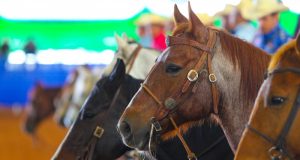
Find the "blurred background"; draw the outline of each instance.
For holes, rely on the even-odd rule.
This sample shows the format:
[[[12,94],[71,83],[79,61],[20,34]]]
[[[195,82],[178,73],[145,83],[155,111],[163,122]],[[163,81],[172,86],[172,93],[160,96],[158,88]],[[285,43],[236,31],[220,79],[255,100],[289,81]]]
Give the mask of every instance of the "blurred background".
[[[57,126],[51,115],[42,123],[34,135],[24,132],[24,122],[29,107],[32,103],[33,90],[39,85],[43,87],[58,88],[66,85],[68,78],[80,66],[86,66],[90,69],[102,70],[105,66],[111,62],[118,48],[114,35],[124,33],[144,46],[154,48],[162,51],[166,46],[155,44],[155,27],[158,23],[164,35],[170,34],[174,26],[172,16],[174,3],[178,4],[181,11],[187,16],[187,0],[181,0],[64,0],[0,0],[0,41],[1,45],[0,66],[0,159],[21,160],[50,159],[68,129]],[[199,18],[208,25],[212,25],[227,30],[232,34],[237,33],[230,29],[226,28],[226,24],[230,24],[235,18],[226,19],[226,16],[233,15],[233,9],[225,10],[230,6],[234,8],[242,9],[240,0],[191,0],[192,7],[196,13],[199,13]],[[292,37],[296,35],[299,28],[300,3],[295,0],[284,0],[280,2],[288,8],[279,12],[279,25]],[[260,18],[245,18],[252,26],[258,30],[260,26]],[[255,5],[260,0],[252,0]]]

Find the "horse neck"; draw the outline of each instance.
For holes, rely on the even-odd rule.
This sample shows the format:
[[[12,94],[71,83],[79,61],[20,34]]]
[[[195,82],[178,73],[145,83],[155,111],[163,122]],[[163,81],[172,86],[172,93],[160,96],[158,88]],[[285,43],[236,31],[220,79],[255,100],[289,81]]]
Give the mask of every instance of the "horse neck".
[[[160,52],[155,50],[146,48],[142,48],[140,51],[140,52],[135,60],[135,61],[131,70],[128,74],[137,79],[145,79],[148,74],[153,66],[154,66],[156,58],[160,55]]]
[[[217,87],[219,91],[221,99],[219,106],[220,106],[219,111],[217,118],[220,123],[232,149],[234,152],[236,149],[238,144],[245,126],[247,122],[253,106],[260,86],[263,81],[263,74],[266,70],[270,58],[268,55],[264,54],[253,53],[245,50],[243,50],[243,45],[237,49],[232,49],[232,52],[236,50],[237,54],[235,55],[236,61],[234,63],[231,56],[235,54],[229,54],[224,52],[224,45],[222,45],[220,39],[216,43],[215,54],[212,61],[212,65],[213,71],[217,78]],[[256,54],[252,59],[248,60],[252,62],[247,62],[247,60],[237,60],[241,57],[240,53],[243,56],[250,57]],[[253,47],[253,51],[261,52],[262,51]]]

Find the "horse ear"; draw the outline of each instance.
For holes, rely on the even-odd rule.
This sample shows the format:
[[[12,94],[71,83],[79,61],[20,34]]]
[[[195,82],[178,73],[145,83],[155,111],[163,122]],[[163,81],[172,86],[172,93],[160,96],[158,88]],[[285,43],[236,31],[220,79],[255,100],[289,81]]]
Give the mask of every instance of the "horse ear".
[[[128,42],[129,39],[126,33],[124,32],[123,31],[122,36],[123,40],[127,42]]]
[[[110,75],[109,76],[109,80],[112,81],[117,82],[122,81],[125,76],[125,72],[126,68],[123,60],[119,58],[118,58],[116,63]]]
[[[114,35],[117,43],[118,49],[122,49],[126,46],[127,42],[116,33]]]
[[[207,30],[205,26],[193,11],[191,7],[191,5],[189,1],[188,4],[188,8],[190,23],[190,30],[193,34],[194,35],[196,36],[201,35],[201,37],[206,37],[207,33]]]
[[[177,5],[175,3],[174,8],[174,16],[175,24],[176,26],[181,23],[187,23],[188,21],[188,19],[180,13],[180,12]]]
[[[41,81],[37,81],[35,85],[37,89],[39,89],[43,88],[43,85]]]
[[[298,34],[296,40],[296,48],[298,52],[299,56],[300,54],[300,34]]]

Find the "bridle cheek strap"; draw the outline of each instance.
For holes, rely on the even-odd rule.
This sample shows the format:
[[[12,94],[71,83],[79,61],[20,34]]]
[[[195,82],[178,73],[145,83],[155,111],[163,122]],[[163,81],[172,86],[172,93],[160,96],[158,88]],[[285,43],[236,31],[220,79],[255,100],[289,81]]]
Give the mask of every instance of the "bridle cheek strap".
[[[215,44],[217,39],[215,31],[209,30],[209,38],[206,46],[196,41],[178,37],[168,36],[168,38],[167,42],[168,46],[179,45],[187,45],[195,48],[204,52],[198,54],[200,54],[201,55],[198,61],[195,65],[193,69],[189,71],[186,82],[183,85],[180,95],[186,92],[189,88],[192,83],[194,83],[194,87],[192,89],[192,93],[196,92],[197,86],[197,81],[199,73],[199,72],[203,67],[204,69],[205,60],[207,60],[208,76],[208,78],[211,84],[212,97],[213,103],[213,110],[214,114],[218,114],[219,95],[215,82],[218,80],[212,70],[212,50]],[[191,77],[193,77],[194,78],[189,77],[191,76],[189,75],[193,73],[197,75]],[[177,97],[178,96],[175,97],[175,101]]]
[[[133,52],[129,58],[129,61],[125,64],[126,68],[126,73],[128,74],[132,69],[135,61],[139,53],[142,48],[141,44],[140,46],[139,44],[137,47]]]
[[[87,145],[86,149],[84,150],[83,157],[81,157],[85,160],[92,160],[93,155],[97,141],[101,138],[104,132],[104,129],[102,127],[98,126],[97,125],[93,133],[92,137],[90,141]]]
[[[182,135],[180,131],[180,130],[171,116],[169,116],[169,118],[172,124],[176,131],[176,133],[179,139],[183,145],[188,155],[188,159],[191,160],[197,160],[197,156],[196,158],[195,153],[193,153],[187,144]],[[142,83],[141,86],[147,93],[151,97],[152,97],[155,102],[159,105],[159,108],[163,108],[163,104],[155,95],[146,85],[147,84]],[[159,126],[155,125],[154,128],[162,128]],[[167,113],[165,117],[164,115],[163,118],[164,118],[169,114],[166,112]],[[159,125],[158,122],[157,124]]]

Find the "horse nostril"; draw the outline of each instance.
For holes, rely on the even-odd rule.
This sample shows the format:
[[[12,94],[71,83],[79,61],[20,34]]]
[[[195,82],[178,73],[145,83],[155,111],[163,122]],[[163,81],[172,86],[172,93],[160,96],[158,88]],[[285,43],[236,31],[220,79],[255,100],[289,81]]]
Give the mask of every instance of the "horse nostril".
[[[129,124],[127,123],[129,122],[123,121],[120,123],[119,129],[120,133],[125,137],[123,138],[127,138],[131,136],[131,129]]]

